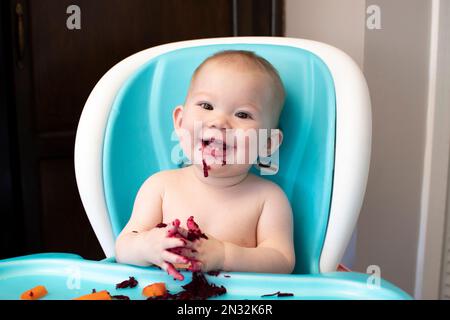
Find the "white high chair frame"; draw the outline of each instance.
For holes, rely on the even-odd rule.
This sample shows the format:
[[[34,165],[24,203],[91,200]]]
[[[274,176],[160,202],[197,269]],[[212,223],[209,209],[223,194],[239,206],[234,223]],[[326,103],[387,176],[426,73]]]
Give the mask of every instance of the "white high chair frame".
[[[365,78],[357,65],[347,54],[336,48],[326,44],[304,39],[277,37],[231,37],[205,39],[177,42],[158,46],[141,51],[123,60],[110,69],[99,81],[91,92],[81,115],[77,131],[75,145],[75,170],[77,183],[81,199],[91,224],[105,254],[109,258],[115,255],[115,239],[109,218],[103,185],[102,166],[103,141],[109,114],[116,94],[126,80],[142,65],[154,57],[181,48],[218,44],[268,44],[295,47],[309,51],[322,59],[329,69],[334,81],[336,100],[336,132],[335,163],[332,196],[329,219],[319,265],[320,273],[335,271],[345,251],[357,221],[362,204],[366,187],[370,160],[372,123],[370,98]]]

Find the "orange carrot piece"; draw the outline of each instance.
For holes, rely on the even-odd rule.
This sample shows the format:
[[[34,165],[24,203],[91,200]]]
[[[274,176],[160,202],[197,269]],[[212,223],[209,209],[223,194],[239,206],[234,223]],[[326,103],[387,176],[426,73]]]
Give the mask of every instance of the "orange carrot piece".
[[[45,287],[45,286],[40,285],[28,290],[21,294],[21,300],[35,300],[39,299],[43,297],[48,293]]]
[[[74,299],[75,300],[112,300],[112,299],[108,291],[104,290],[102,291],[97,292],[93,293],[84,295]]]
[[[145,287],[142,292],[143,295],[147,297],[164,296],[167,292],[166,288],[165,283],[155,283]]]

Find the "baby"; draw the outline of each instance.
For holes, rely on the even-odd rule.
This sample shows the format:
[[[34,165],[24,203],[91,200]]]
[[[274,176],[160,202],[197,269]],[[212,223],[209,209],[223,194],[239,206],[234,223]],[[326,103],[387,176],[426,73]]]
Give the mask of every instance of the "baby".
[[[277,71],[269,62],[250,51],[228,50],[219,52],[205,60],[194,72],[184,105],[177,106],[173,112],[173,122],[183,150],[192,164],[182,168],[158,172],[147,179],[141,187],[136,197],[131,218],[117,239],[116,246],[116,258],[117,262],[143,266],[156,265],[178,278],[183,278],[173,267],[193,263],[194,269],[206,272],[216,270],[249,272],[292,273],[295,263],[292,210],[286,196],[280,187],[273,182],[248,172],[258,158],[252,150],[252,131],[256,133],[260,153],[273,154],[282,143],[282,131],[276,130],[285,97],[283,86]],[[193,241],[180,237],[170,236],[176,233],[186,237],[190,215],[194,217],[205,236]],[[180,226],[172,221],[182,221]]]

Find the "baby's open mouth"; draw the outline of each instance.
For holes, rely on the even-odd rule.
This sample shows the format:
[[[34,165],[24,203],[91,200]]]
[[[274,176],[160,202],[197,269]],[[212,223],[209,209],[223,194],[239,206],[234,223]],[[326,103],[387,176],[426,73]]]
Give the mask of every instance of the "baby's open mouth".
[[[210,155],[214,157],[220,157],[227,153],[225,152],[234,148],[234,146],[232,145],[227,144],[225,141],[212,137],[210,138],[202,138],[201,140],[202,152],[206,154]]]
[[[226,155],[229,151],[234,149],[233,145],[229,145],[224,141],[220,139],[216,139],[214,136],[209,138],[201,138],[201,145],[200,150],[202,153],[202,159],[204,175],[206,177],[208,177],[208,170],[212,169],[207,163],[204,156],[216,158],[220,160],[222,166],[226,166]]]

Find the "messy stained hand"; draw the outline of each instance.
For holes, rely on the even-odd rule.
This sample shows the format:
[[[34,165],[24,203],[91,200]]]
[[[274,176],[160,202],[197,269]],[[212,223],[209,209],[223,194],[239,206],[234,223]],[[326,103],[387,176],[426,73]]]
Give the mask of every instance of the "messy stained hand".
[[[223,270],[224,266],[225,254],[225,244],[221,241],[208,234],[207,239],[203,238],[198,239],[193,241],[186,245],[186,247],[191,249],[190,252],[185,252],[184,256],[190,259],[194,259],[194,261],[198,261],[197,266],[201,271],[206,272],[210,271]]]
[[[185,246],[169,249],[169,251],[180,256],[187,258],[190,264],[188,270],[193,271],[201,271],[205,272],[218,270],[222,270],[223,268],[225,257],[225,247],[223,242],[213,237],[213,236],[204,234],[194,220],[192,215],[187,221],[187,230],[181,227],[178,219],[174,220],[168,230],[168,237],[175,237],[185,240]]]
[[[178,280],[183,280],[184,276],[175,269],[174,264],[183,263],[188,263],[190,259],[188,259],[176,251],[190,244],[190,241],[179,235],[179,222],[175,222],[170,226],[162,225],[162,224],[151,230],[144,233],[144,243],[147,245],[142,246],[143,255],[147,261],[159,267]]]

